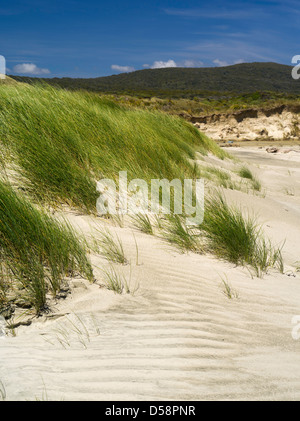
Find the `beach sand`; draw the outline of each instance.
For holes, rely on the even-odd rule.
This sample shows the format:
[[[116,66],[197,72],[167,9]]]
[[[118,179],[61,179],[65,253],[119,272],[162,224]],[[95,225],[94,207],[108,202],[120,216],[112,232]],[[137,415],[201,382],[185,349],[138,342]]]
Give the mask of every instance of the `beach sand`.
[[[99,225],[108,227],[121,238],[130,265],[117,267],[126,275],[134,294],[117,295],[101,286],[102,268],[106,261],[97,255],[91,255],[97,281],[93,286],[81,279],[74,279],[71,284],[72,294],[52,305],[52,312],[36,319],[29,327],[19,327],[16,337],[0,338],[0,381],[7,400],[96,400],[100,401],[153,400],[300,400],[300,341],[292,338],[292,317],[300,315],[300,273],[296,273],[296,261],[300,261],[300,148],[287,153],[268,154],[265,149],[252,146],[229,149],[235,156],[245,161],[262,182],[265,195],[261,196],[234,191],[226,192],[229,201],[238,204],[256,215],[275,245],[284,244],[285,273],[281,274],[273,270],[261,279],[251,276],[248,269],[220,261],[208,255],[183,254],[157,237],[144,234],[126,224],[124,228],[113,226],[103,219],[71,213],[66,215],[72,223],[87,235]],[[235,293],[233,300],[224,295],[222,279],[227,281]]]

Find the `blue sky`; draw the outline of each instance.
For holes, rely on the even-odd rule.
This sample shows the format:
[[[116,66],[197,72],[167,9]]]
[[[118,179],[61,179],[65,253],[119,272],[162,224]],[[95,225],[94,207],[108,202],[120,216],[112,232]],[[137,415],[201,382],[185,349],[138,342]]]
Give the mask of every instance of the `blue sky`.
[[[75,0],[11,0],[7,2],[0,0],[0,55],[6,56],[8,73],[12,74],[51,77],[95,77],[148,68],[169,67],[207,67],[228,65],[242,62],[271,61],[290,65],[292,57],[300,53],[300,0],[250,0],[238,1],[214,0],[206,1],[152,0],[144,1],[131,0],[87,1]]]

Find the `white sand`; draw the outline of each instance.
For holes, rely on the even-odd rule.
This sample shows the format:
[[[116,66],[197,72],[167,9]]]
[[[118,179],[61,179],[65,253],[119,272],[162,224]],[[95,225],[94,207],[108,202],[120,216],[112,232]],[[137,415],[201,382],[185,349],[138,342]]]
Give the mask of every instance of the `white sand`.
[[[90,285],[78,279],[72,294],[65,301],[61,301],[52,310],[61,317],[39,319],[29,327],[20,327],[15,338],[0,339],[0,379],[5,388],[7,400],[32,400],[36,399],[67,400],[298,400],[300,396],[300,342],[292,338],[292,317],[300,314],[300,274],[295,272],[295,263],[300,257],[300,153],[269,155],[264,150],[236,148],[233,153],[246,159],[253,171],[257,174],[266,190],[266,198],[236,192],[228,192],[229,199],[242,205],[259,214],[259,220],[265,224],[265,231],[276,244],[286,240],[284,251],[286,275],[273,272],[261,279],[252,278],[247,269],[219,261],[211,257],[192,254],[181,254],[158,238],[143,234],[132,228],[109,228],[118,233],[123,242],[127,257],[131,260],[132,276],[131,285],[139,284],[139,290],[133,295],[116,295],[96,284]],[[109,224],[95,218],[70,214],[69,219],[87,234],[96,223]],[[221,278],[227,279],[234,290],[238,292],[239,298],[230,300],[223,294]],[[101,268],[106,263],[104,259],[93,255],[93,263]],[[136,251],[134,235],[138,245],[140,265],[136,265]],[[119,266],[129,276],[130,266]],[[96,278],[101,281],[101,271],[96,269]]]

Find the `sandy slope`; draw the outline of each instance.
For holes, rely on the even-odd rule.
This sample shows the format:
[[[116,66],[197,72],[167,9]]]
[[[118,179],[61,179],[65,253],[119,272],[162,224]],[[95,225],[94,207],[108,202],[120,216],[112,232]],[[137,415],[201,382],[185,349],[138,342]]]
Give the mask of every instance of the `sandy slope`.
[[[109,227],[121,237],[131,265],[117,267],[129,277],[131,272],[131,287],[140,286],[134,295],[117,295],[100,287],[102,275],[100,269],[96,270],[97,284],[88,285],[79,279],[73,281],[73,294],[53,307],[53,312],[61,316],[55,319],[53,314],[38,320],[29,327],[19,329],[17,337],[0,339],[0,379],[5,387],[7,400],[55,399],[74,400],[259,400],[300,399],[300,342],[292,338],[292,317],[300,314],[300,274],[295,272],[295,261],[300,258],[300,153],[269,155],[264,150],[236,148],[233,153],[247,160],[262,181],[267,194],[265,198],[231,191],[228,198],[259,213],[260,221],[264,222],[266,232],[278,243],[285,239],[284,255],[287,265],[285,275],[270,273],[263,279],[251,278],[248,269],[234,267],[211,257],[192,254],[181,254],[158,238],[143,234],[130,227]],[[69,219],[87,234],[98,224],[109,224],[91,217],[69,214]],[[240,298],[229,300],[223,293],[221,279],[226,277]],[[99,256],[92,256],[93,263],[100,268],[107,262]],[[138,245],[138,263],[134,235]]]
[[[209,137],[215,140],[231,140],[235,141],[244,140],[258,140],[269,139],[280,140],[293,139],[295,140],[299,139],[299,107],[290,107],[282,105],[272,109],[234,111],[226,114],[216,114],[200,117],[193,117],[191,120],[197,127]]]

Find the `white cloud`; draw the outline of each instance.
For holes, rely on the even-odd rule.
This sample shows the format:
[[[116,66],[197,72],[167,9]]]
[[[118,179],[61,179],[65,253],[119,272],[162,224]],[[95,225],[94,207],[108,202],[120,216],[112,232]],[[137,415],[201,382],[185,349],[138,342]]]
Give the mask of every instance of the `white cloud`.
[[[229,63],[225,61],[219,59],[215,59],[214,61],[213,59],[213,63],[217,65],[219,67],[224,67],[229,66]]]
[[[216,59],[212,61],[214,62],[213,63],[217,65],[219,67],[224,67],[232,65],[245,63],[245,60],[243,59],[236,60],[231,63],[228,63],[228,62],[217,59]]]
[[[30,75],[44,75],[49,74],[51,73],[49,69],[41,68],[37,67],[35,64],[31,63],[22,63],[24,64],[19,64],[14,66],[13,69],[14,73]]]
[[[151,66],[148,64],[143,64],[143,68],[148,68],[155,69],[166,68],[185,67],[190,67],[192,68],[205,66],[203,62],[198,60],[187,60],[180,62],[176,62],[173,60],[169,60],[167,61],[155,61]]]
[[[196,67],[201,67],[205,64],[203,62],[194,60],[185,60],[183,64],[183,67],[195,68]]]
[[[178,66],[174,60],[169,60],[165,62],[163,61],[156,61],[152,64],[151,69],[168,68],[173,68]]]
[[[126,73],[135,71],[134,67],[128,66],[113,65],[112,64],[111,69],[114,70],[121,72],[125,72]]]

